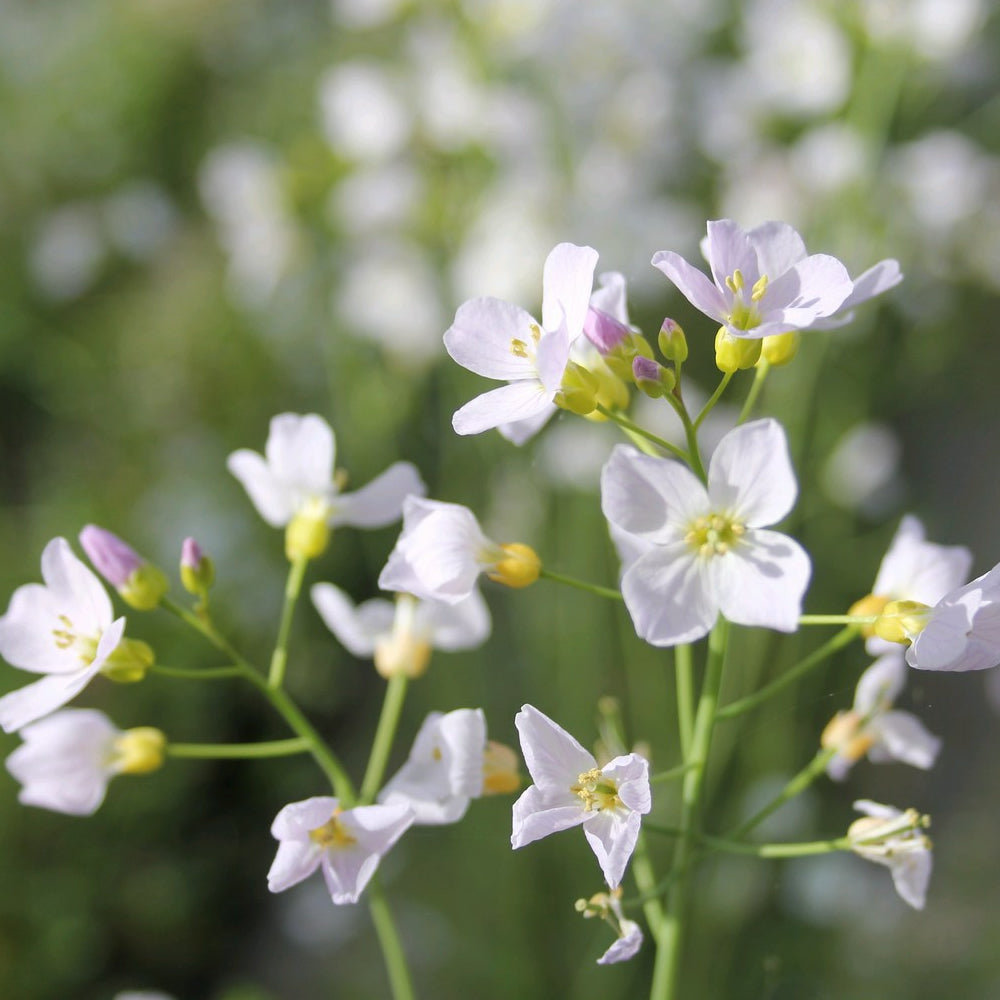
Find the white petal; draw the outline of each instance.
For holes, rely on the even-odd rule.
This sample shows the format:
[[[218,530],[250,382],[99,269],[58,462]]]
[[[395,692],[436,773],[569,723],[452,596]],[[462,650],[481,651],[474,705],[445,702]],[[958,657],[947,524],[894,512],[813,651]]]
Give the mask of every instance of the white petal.
[[[742,425],[727,433],[719,443],[711,458],[708,476],[708,493],[712,510],[735,514],[749,526],[756,527],[771,525],[782,519],[791,510],[797,495],[797,486],[789,454],[786,436],[780,424],[772,419],[763,419]]]
[[[339,804],[337,799],[329,796],[318,796],[288,804],[280,810],[271,826],[271,833],[276,839],[283,840],[292,839],[309,842],[309,832],[322,826],[330,820]]]
[[[767,274],[772,281],[807,256],[807,250],[801,236],[788,224],[782,222],[770,221],[751,229],[747,236],[756,253],[761,274]]]
[[[544,332],[538,344],[536,354],[536,364],[538,375],[549,399],[553,399],[561,387],[562,382],[570,356],[571,343],[573,339],[566,324],[562,323],[555,329]]]
[[[52,674],[7,694],[0,699],[0,724],[6,733],[14,732],[60,708],[77,695],[100,670],[100,662],[70,674]]]
[[[929,732],[918,718],[907,712],[901,711],[890,711],[879,716],[873,728],[879,741],[869,754],[875,759],[875,749],[884,750],[889,758],[926,770],[932,767],[941,748],[941,740]]]
[[[627,307],[627,297],[626,279],[624,275],[618,272],[604,272],[598,276],[599,287],[592,292],[590,299],[590,305],[623,324],[629,326],[629,317]]]
[[[514,804],[512,812],[513,821],[511,842],[512,848],[517,849],[551,834],[582,824],[588,816],[578,799],[577,804],[551,805],[537,786],[532,785],[524,791]]]
[[[843,304],[841,308],[852,308],[894,287],[902,281],[903,277],[898,261],[891,259],[883,259],[854,279],[852,291]]]
[[[314,605],[326,625],[345,648],[357,657],[365,658],[373,656],[376,637],[391,633],[395,611],[392,602],[382,599],[373,599],[357,607],[343,591],[329,583],[318,583],[312,587],[310,594]]]
[[[704,246],[715,284],[720,290],[726,286],[726,278],[734,275],[738,269],[741,273],[747,288],[752,288],[760,276],[759,266],[757,254],[748,234],[734,220],[725,219],[707,222],[707,236]]]
[[[650,262],[670,280],[695,308],[716,321],[722,322],[728,310],[725,298],[711,280],[676,253],[668,251],[657,251]]]
[[[621,919],[620,924],[622,934],[612,944],[597,962],[597,964],[607,965],[631,959],[639,950],[643,941],[643,937],[640,927],[636,922],[626,919]]]
[[[275,856],[267,876],[269,890],[274,893],[280,892],[302,881],[309,876],[319,867],[323,852],[319,845],[310,841],[295,841],[287,840],[279,843]]]
[[[817,254],[801,260],[785,273],[769,283],[763,301],[766,305],[765,319],[778,318],[772,314],[778,309],[790,320],[790,325],[799,328],[810,325],[813,319],[831,315],[839,310],[853,290],[853,284],[844,265],[837,259],[829,255]]]
[[[627,755],[617,757],[604,766],[601,773],[614,780],[618,788],[618,796],[627,808],[641,814],[647,814],[651,808],[651,795],[648,771],[649,767],[647,760],[634,752]]]
[[[616,813],[602,811],[588,814],[588,818],[584,825],[584,832],[589,843],[596,856],[609,888],[617,888],[624,874],[625,869],[637,843],[642,818],[638,812],[629,812],[624,818]]]
[[[708,563],[711,590],[723,615],[736,624],[764,627],[786,632],[797,631],[803,597],[811,574],[811,563],[808,555],[797,542],[780,533],[759,529],[746,532],[743,543],[724,555],[711,558]]]
[[[429,601],[422,605],[424,619],[432,632],[432,647],[445,651],[452,651],[475,648],[483,643],[489,636],[491,629],[491,619],[487,604],[478,589],[474,589],[467,597],[454,604],[435,601]]]
[[[581,774],[597,766],[595,759],[578,741],[546,715],[527,703],[515,717],[515,726],[518,731],[523,755],[529,772],[534,782],[542,792],[573,795],[569,790]],[[567,803],[573,799],[567,797]]]
[[[333,510],[329,523],[333,526],[344,525],[365,528],[379,528],[390,524],[400,519],[405,498],[410,495],[424,495],[426,488],[415,466],[407,462],[396,462],[361,489],[353,493],[338,495],[333,502]]]
[[[951,591],[961,586],[966,580],[972,564],[972,553],[963,546],[946,546],[927,542],[923,525],[918,518],[907,514],[901,521],[899,527],[879,568],[872,593],[895,600],[914,600],[933,606]]]
[[[552,408],[552,396],[536,377],[510,383],[476,397],[454,413],[452,423],[454,431],[461,435],[475,434],[504,425],[514,424],[535,419],[543,413],[550,413]]]
[[[909,665],[917,669],[959,671],[970,669],[988,668],[993,665],[987,656],[977,656],[971,646],[969,637],[972,631],[972,619],[968,609],[962,603],[952,604],[942,603],[935,607],[926,625],[907,649],[905,655]],[[968,661],[972,666],[965,666]]]
[[[262,456],[245,448],[228,455],[227,468],[242,484],[255,508],[263,519],[274,528],[285,525],[295,513],[295,491],[286,483],[278,479]]]
[[[924,908],[927,889],[932,870],[932,855],[930,849],[920,851],[905,851],[894,855],[889,864],[894,885],[899,896],[911,907],[920,910]]]
[[[101,632],[110,624],[113,614],[111,601],[98,577],[78,558],[74,555],[68,542],[62,538],[56,538],[49,542],[43,551],[41,559],[42,574],[46,584],[52,590],[54,600],[62,606],[64,612],[73,622],[74,628],[86,634]]]
[[[548,254],[543,271],[543,300],[542,321],[545,331],[555,330],[564,318],[570,341],[574,339],[581,333],[591,294],[594,272],[598,258],[598,252],[589,246],[579,246],[569,243],[560,243]]]
[[[541,430],[557,411],[556,405],[552,403],[541,409],[533,416],[509,423],[500,424],[497,429],[501,435],[512,443],[519,446],[525,443],[532,437]]]
[[[79,652],[72,647],[61,648],[55,641],[53,632],[66,626],[58,618],[65,610],[47,587],[40,584],[28,584],[18,588],[13,594],[7,611],[0,621],[0,653],[7,662],[20,669],[38,673],[75,673],[80,667]]]
[[[302,492],[319,496],[328,492],[332,485],[335,457],[335,440],[333,431],[325,419],[316,414],[300,415],[285,412],[271,419],[266,449],[267,463],[277,479],[282,482],[295,485]]]
[[[444,344],[450,356],[462,367],[485,377],[510,381],[536,377],[537,373],[531,355],[523,356],[512,351],[512,342],[517,339],[527,345],[533,344],[535,332],[541,332],[538,322],[521,308],[495,298],[478,298],[465,302],[457,311],[454,323],[444,335]]]
[[[902,647],[895,646],[893,650],[876,660],[862,675],[856,688],[853,708],[860,716],[867,716],[881,707],[886,709],[893,704],[905,686],[906,670]]]

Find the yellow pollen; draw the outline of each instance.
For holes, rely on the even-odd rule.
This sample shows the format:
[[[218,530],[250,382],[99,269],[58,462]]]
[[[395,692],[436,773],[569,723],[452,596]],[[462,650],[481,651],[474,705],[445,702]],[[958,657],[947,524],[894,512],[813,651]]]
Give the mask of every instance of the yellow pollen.
[[[514,356],[522,358],[528,358],[526,341],[514,337],[511,341],[511,352]]]
[[[690,524],[684,540],[690,547],[696,550],[700,556],[706,557],[726,554],[739,543],[746,530],[745,525],[739,521],[720,514],[712,514],[697,518]]]
[[[337,816],[342,811],[337,808],[326,824],[309,831],[309,838],[325,849],[349,847],[356,843],[356,838],[349,833]]]
[[[760,277],[756,283],[752,286],[751,293],[751,300],[754,302],[759,302],[765,294],[768,286],[769,280],[766,274]]]
[[[435,746],[432,751],[432,757],[436,762],[440,762],[443,758],[443,754],[439,746]]]
[[[726,286],[735,294],[741,292],[744,287],[744,278],[740,269],[736,269],[733,274],[725,279]]]
[[[616,783],[604,775],[601,770],[596,767],[578,775],[577,784],[571,786],[571,790],[583,801],[585,811],[613,810],[622,804],[618,796]]]

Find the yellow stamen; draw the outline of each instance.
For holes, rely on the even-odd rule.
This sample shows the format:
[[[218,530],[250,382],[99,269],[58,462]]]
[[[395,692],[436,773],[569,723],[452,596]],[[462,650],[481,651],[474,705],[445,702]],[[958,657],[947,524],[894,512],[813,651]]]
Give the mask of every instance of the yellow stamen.
[[[695,519],[690,525],[684,539],[689,546],[697,551],[700,556],[724,555],[739,544],[746,530],[745,524],[737,520],[720,514],[712,514]]]
[[[621,805],[616,784],[613,780],[606,777],[598,767],[579,774],[576,784],[569,788],[583,801],[585,811],[591,811],[612,810]]]
[[[356,838],[349,833],[338,816],[342,811],[338,808],[327,822],[321,826],[309,831],[309,838],[325,849],[339,849],[349,847],[356,843]]]

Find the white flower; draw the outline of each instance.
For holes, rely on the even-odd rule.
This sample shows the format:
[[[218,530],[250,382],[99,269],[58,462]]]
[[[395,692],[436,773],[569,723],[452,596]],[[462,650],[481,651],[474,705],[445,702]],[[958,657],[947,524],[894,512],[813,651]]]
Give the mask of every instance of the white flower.
[[[843,780],[851,767],[866,753],[874,763],[898,761],[926,770],[933,766],[942,742],[924,727],[920,720],[910,713],[891,708],[905,684],[906,665],[898,648],[878,659],[864,672],[857,686],[852,711],[838,713],[825,729],[821,742],[824,748],[835,748],[837,752],[827,765],[827,773],[835,780]]]
[[[471,299],[458,308],[453,324],[443,337],[448,354],[460,365],[477,374],[509,383],[475,398],[456,412],[452,424],[458,434],[476,434],[495,427],[512,442],[521,444],[534,434],[555,412],[555,400],[569,362],[571,345],[581,335],[588,310],[598,253],[594,249],[561,242],[549,253],[543,269],[542,323],[519,307],[492,297]]]
[[[433,712],[428,715],[418,732],[406,763],[387,783],[378,796],[378,802],[390,805],[408,805],[414,813],[414,824],[437,825],[456,822],[463,817],[472,799],[484,793],[484,754],[486,747],[486,721],[481,709],[459,709],[448,713]]]
[[[97,577],[76,557],[65,539],[57,537],[47,545],[41,557],[41,568],[44,585],[29,584],[16,589],[6,613],[0,620],[0,655],[17,668],[47,676],[0,698],[0,724],[6,732],[15,731],[61,707],[77,695],[102,668],[121,640],[125,623],[124,617],[113,621],[111,601]]]
[[[280,843],[268,875],[268,885],[271,892],[280,892],[300,882],[320,867],[334,903],[338,905],[356,902],[377,868],[381,859],[413,822],[413,812],[406,805],[375,805],[341,809],[335,797],[315,797],[287,805],[278,813],[271,827],[272,834]]]
[[[400,672],[412,677],[419,676],[425,670],[432,649],[451,651],[473,648],[481,644],[489,636],[491,625],[489,611],[481,595],[475,589],[456,604],[418,599],[409,594],[399,594],[395,603],[377,597],[356,606],[343,591],[329,583],[319,583],[311,589],[312,600],[325,624],[351,653],[362,658],[372,657],[380,674],[387,677]]]
[[[518,543],[499,545],[486,537],[472,512],[464,506],[412,496],[403,503],[403,530],[377,582],[381,589],[409,593],[425,600],[442,601],[453,605],[466,599],[473,591],[480,574],[485,573],[492,579],[513,587],[526,586],[536,580],[541,564],[532,549]]]
[[[607,965],[631,959],[638,952],[643,940],[642,931],[637,923],[624,917],[621,903],[622,889],[618,887],[608,892],[600,892],[587,899],[578,899],[574,907],[586,918],[597,917],[609,924],[616,934],[615,940],[598,960],[597,964]]]
[[[912,809],[905,812],[868,800],[858,800],[853,807],[866,815],[853,823],[848,831],[851,849],[865,859],[887,866],[890,870],[897,893],[907,904],[916,909],[923,909],[932,868],[931,842],[921,831],[930,821]]]
[[[397,462],[356,493],[341,493],[334,474],[336,444],[334,432],[321,416],[286,413],[272,418],[264,456],[244,448],[229,455],[227,466],[244,487],[256,509],[267,523],[275,527],[286,526],[299,515],[321,521],[330,527],[345,525],[366,528],[377,528],[390,524],[399,518],[404,496],[425,491],[416,468],[411,463]]]
[[[629,555],[622,580],[622,593],[639,635],[652,645],[669,646],[698,639],[710,630],[719,613],[737,624],[795,631],[811,569],[808,555],[794,540],[782,534],[762,529],[786,516],[794,503],[797,489],[783,430],[775,420],[767,419],[744,424],[728,433],[717,446],[709,464],[707,489],[687,467],[676,461],[646,456],[627,446],[617,445],[602,473],[602,508],[620,545]]]
[[[638,839],[641,815],[650,812],[651,802],[647,760],[634,753],[617,757],[603,767],[568,733],[531,705],[524,705],[515,719],[526,764],[534,783],[518,798],[513,807],[512,847],[516,849],[555,832],[582,824],[587,839],[596,856],[607,883],[613,889],[618,886]]]

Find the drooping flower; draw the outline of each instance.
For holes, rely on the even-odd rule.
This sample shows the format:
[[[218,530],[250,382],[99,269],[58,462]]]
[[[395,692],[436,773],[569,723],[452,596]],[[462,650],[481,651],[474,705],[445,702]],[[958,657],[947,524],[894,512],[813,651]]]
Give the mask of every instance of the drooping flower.
[[[914,601],[931,606],[965,582],[972,565],[972,553],[964,546],[946,546],[928,542],[922,521],[912,515],[905,515],[880,565],[871,594],[855,604],[851,610],[852,614],[862,615],[879,614],[891,601]],[[893,644],[877,636],[870,628],[866,633],[866,645],[869,652],[876,655],[892,648]]]
[[[337,798],[320,796],[289,804],[277,814],[270,831],[280,844],[268,874],[268,885],[271,892],[280,892],[300,882],[320,868],[334,904],[355,903],[375,872],[381,859],[413,822],[413,812],[406,805],[373,805],[341,810]]]
[[[449,354],[458,364],[479,375],[509,383],[478,396],[455,412],[452,425],[458,434],[475,434],[495,428],[515,444],[521,444],[537,432],[556,410],[555,400],[561,389],[570,358],[570,347],[584,330],[598,254],[594,249],[561,242],[549,253],[543,269],[542,323],[519,307],[492,297],[473,298],[460,306],[443,342]]]
[[[74,815],[92,815],[104,800],[108,782],[114,775],[147,773],[162,765],[165,740],[160,730],[145,727],[124,731],[119,729],[100,711],[88,709],[63,709],[23,728],[20,733],[24,742],[6,759],[7,770],[23,785],[18,797],[22,803]]]
[[[401,592],[394,603],[378,597],[356,606],[343,591],[329,583],[319,583],[311,589],[311,598],[325,624],[351,653],[362,658],[372,657],[379,673],[387,678],[401,672],[410,678],[420,676],[426,668],[432,649],[452,651],[477,647],[490,635],[491,623],[488,608],[478,590],[473,589],[468,596],[455,604],[420,599]]]
[[[446,602],[453,605],[467,598],[473,591],[480,574],[485,573],[490,579],[511,587],[524,587],[536,581],[542,565],[533,550],[520,543],[496,544],[484,534],[472,512],[464,506],[412,496],[403,503],[403,529],[378,580],[380,589],[408,593],[425,600]]]
[[[610,925],[617,935],[614,941],[597,961],[597,964],[607,965],[629,960],[637,953],[641,946],[643,939],[642,931],[638,924],[624,916],[621,903],[622,889],[619,887],[611,891],[598,893],[588,899],[581,899],[576,902],[576,909],[586,918],[599,917]]]
[[[422,494],[425,488],[415,467],[408,462],[397,462],[363,488],[353,493],[341,493],[342,478],[334,472],[336,444],[334,432],[321,416],[286,413],[272,418],[264,456],[242,448],[228,456],[227,467],[245,488],[254,506],[267,523],[275,527],[286,527],[286,550],[291,558],[302,556],[313,558],[325,549],[330,529],[339,526],[374,528],[386,526],[399,518],[404,498],[411,494]]]
[[[162,570],[141,556],[129,545],[113,533],[95,525],[87,525],[80,531],[79,540],[82,548],[102,577],[115,588],[125,602],[138,610],[149,610],[157,607],[169,588],[168,580]]]
[[[905,684],[906,667],[901,651],[897,649],[880,657],[864,672],[857,685],[853,707],[850,711],[839,711],[825,729],[821,739],[822,747],[838,751],[827,765],[827,773],[835,780],[843,780],[852,766],[865,754],[875,763],[898,761],[926,770],[932,767],[940,749],[941,741],[927,730],[919,719],[910,713],[891,708]]]
[[[637,842],[642,814],[650,812],[651,800],[647,761],[636,753],[619,756],[603,766],[568,733],[533,706],[525,704],[515,718],[525,762],[534,783],[522,793],[513,808],[512,847],[516,849],[556,832],[581,824],[610,889],[618,886]]]
[[[0,655],[15,667],[47,676],[0,698],[0,724],[6,732],[16,731],[66,704],[100,672],[122,639],[125,618],[113,619],[111,601],[97,577],[76,557],[65,539],[57,538],[48,543],[41,556],[41,568],[44,584],[27,584],[15,590],[6,613],[0,620]]]
[[[621,583],[623,597],[640,637],[659,647],[697,640],[709,631],[720,613],[734,623],[794,632],[811,569],[809,557],[797,542],[782,534],[763,529],[784,517],[793,505],[798,491],[783,430],[775,420],[767,419],[744,424],[729,432],[718,445],[710,461],[707,487],[681,462],[643,455],[631,447],[617,445],[601,475],[602,508],[628,558]]]
[[[924,908],[927,888],[932,870],[932,844],[923,831],[929,824],[929,818],[912,809],[902,811],[867,799],[854,802],[854,808],[866,815],[852,823],[847,835],[853,851],[864,858],[889,868],[897,893],[910,906],[919,910]]]
[[[415,816],[414,823],[420,825],[437,825],[456,822],[463,817],[472,798],[515,791],[520,783],[512,750],[486,740],[486,721],[481,709],[459,709],[447,713],[433,712],[426,717],[416,737],[407,761],[378,794],[379,803],[409,805]],[[509,758],[506,766],[499,768],[494,765],[505,756]]]

